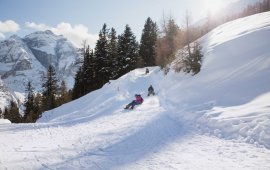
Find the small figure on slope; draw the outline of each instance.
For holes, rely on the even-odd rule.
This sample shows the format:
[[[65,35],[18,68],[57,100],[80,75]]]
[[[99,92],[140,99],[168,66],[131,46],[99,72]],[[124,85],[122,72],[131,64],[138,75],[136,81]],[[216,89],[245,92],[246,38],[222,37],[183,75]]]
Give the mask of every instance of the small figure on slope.
[[[133,109],[135,105],[139,105],[143,103],[143,97],[142,99],[141,95],[137,94],[135,94],[135,100],[134,100],[125,107],[125,109]]]
[[[146,70],[145,74],[148,74],[149,73],[149,69],[147,67]]]
[[[148,89],[148,96],[153,95],[154,97],[155,93],[154,90],[151,84],[150,87]]]

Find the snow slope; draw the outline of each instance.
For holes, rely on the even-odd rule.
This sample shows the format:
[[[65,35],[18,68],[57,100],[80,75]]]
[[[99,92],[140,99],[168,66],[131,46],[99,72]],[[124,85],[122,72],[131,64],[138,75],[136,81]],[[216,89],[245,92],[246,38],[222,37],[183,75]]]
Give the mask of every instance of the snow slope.
[[[35,124],[0,124],[0,169],[200,169],[204,170],[215,169],[246,169],[270,169],[270,85],[270,51],[268,47],[270,43],[270,12],[237,20],[218,27],[200,40],[205,56],[201,72],[195,76],[170,72],[166,76],[156,67],[150,69],[150,73],[145,75],[145,69],[138,69],[131,72],[118,79],[107,84],[102,88],[74,101],[53,110],[44,113],[41,119]],[[132,111],[123,110],[124,105],[133,99],[135,93],[140,93],[145,98],[144,103]],[[146,97],[146,91],[151,83],[158,95],[152,97]],[[171,66],[177,64],[177,59]]]

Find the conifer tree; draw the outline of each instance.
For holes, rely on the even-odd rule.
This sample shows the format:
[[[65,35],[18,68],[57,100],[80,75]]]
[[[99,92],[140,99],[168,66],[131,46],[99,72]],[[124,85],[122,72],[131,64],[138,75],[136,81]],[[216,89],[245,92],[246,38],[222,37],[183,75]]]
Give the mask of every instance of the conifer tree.
[[[143,66],[154,66],[156,65],[155,61],[156,55],[156,45],[158,29],[156,23],[153,22],[149,16],[146,21],[144,27],[141,38],[139,53],[139,54],[143,59]]]
[[[3,119],[4,117],[2,109],[0,107],[0,119]]]
[[[12,123],[21,123],[22,119],[21,115],[20,115],[18,106],[17,106],[16,102],[15,102],[12,100],[11,99],[9,107],[5,107],[4,117],[5,119],[9,119]]]
[[[88,75],[85,75],[86,69],[87,64],[89,63],[89,58],[88,60],[89,55],[88,54],[89,50],[89,46],[86,45],[86,42],[83,43],[83,48],[80,49],[81,54],[83,57],[83,63],[78,70],[75,76],[75,81],[72,92],[72,99],[74,100],[84,95],[86,86],[84,80],[85,82],[84,78]]]
[[[108,38],[109,38],[108,49],[108,56],[110,63],[109,62],[110,68],[110,74],[109,79],[115,79],[117,77],[118,63],[117,59],[118,55],[117,51],[118,47],[118,41],[115,29],[114,28],[110,28],[112,29],[110,30]]]
[[[89,61],[86,72],[87,72],[88,80],[88,88],[86,93],[88,93],[99,88],[98,79],[98,75],[97,77],[98,71],[97,63],[96,59],[98,59],[94,57],[94,53],[92,49],[90,52],[89,50]]]
[[[24,104],[24,108],[25,106],[23,121],[26,122],[34,122],[35,120],[33,118],[35,113],[34,98],[34,88],[32,86],[31,82],[28,82],[26,88],[26,94],[27,94]]]
[[[42,95],[40,93],[36,93],[34,99],[34,111],[35,115],[34,113],[33,117],[34,123],[39,117],[40,119],[40,117],[42,113]]]
[[[83,95],[84,95],[98,88],[99,79],[98,78],[97,74],[99,74],[99,70],[97,70],[97,58],[94,58],[94,54],[93,50],[90,50],[89,46],[85,54],[86,55],[84,61],[84,65],[83,63],[82,70],[83,82],[86,87],[84,89]]]
[[[191,53],[191,56],[189,56],[187,62],[186,60],[186,65],[189,65],[190,69],[190,73],[191,71],[193,75],[194,75],[200,72],[201,68],[202,59],[203,55],[201,52],[201,48],[199,44],[196,42],[195,41],[193,49]]]
[[[8,107],[6,105],[2,114],[4,119],[8,119],[8,115],[9,115],[8,111]]]
[[[63,80],[62,79],[59,89],[57,101],[57,105],[59,106],[63,104],[68,102],[69,101],[70,101],[69,97],[68,92],[65,81]]]
[[[43,82],[42,86],[43,88],[42,95],[43,100],[42,98],[43,111],[46,111],[54,108],[57,107],[56,99],[57,89],[57,81],[56,74],[55,70],[51,64],[48,68],[46,77],[45,78],[45,82]]]
[[[82,92],[83,95],[87,93],[90,85],[91,73],[89,66],[90,68],[90,48],[88,45],[84,51],[84,58],[81,71],[83,72],[81,74],[82,78],[81,85],[80,85],[82,89],[81,88]]]
[[[108,56],[108,30],[106,24],[104,24],[99,34],[99,38],[97,41],[95,49],[95,58],[97,73],[97,80],[99,88],[109,80],[109,64],[110,62]]]
[[[74,100],[82,96],[83,95],[82,86],[83,81],[82,78],[82,67],[80,67],[77,72],[75,76],[75,81],[72,93],[72,99]]]
[[[127,24],[123,34],[120,35],[118,39],[118,63],[119,61],[118,77],[119,77],[136,68],[137,63],[138,59],[138,44],[136,40],[136,38],[132,32],[130,27]]]

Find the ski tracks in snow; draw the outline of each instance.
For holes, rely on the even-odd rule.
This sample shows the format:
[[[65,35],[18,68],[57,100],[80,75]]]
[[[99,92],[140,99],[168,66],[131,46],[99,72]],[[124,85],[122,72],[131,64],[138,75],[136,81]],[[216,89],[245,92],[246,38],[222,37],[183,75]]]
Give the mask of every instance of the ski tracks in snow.
[[[0,125],[0,138],[4,139],[0,144],[1,153],[0,158],[0,169],[109,169],[210,169],[242,169],[270,169],[270,151],[263,148],[258,148],[252,145],[225,140],[214,137],[202,135],[193,132],[191,128],[183,126],[171,117],[169,113],[164,109],[160,103],[158,96],[145,98],[145,103],[130,111],[123,110],[119,105],[119,109],[95,118],[86,121],[82,120],[81,123],[71,124],[45,123],[21,125]]]

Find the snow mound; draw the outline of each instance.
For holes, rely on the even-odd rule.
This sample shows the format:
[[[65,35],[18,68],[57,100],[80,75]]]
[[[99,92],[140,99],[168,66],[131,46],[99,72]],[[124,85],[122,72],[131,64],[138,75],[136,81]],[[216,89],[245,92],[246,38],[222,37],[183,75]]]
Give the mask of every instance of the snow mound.
[[[10,124],[11,122],[7,119],[0,119],[0,124]]]
[[[262,145],[270,149],[270,102],[269,104],[270,98],[270,92],[261,96],[246,104],[241,105],[237,106],[225,107],[214,107],[210,110],[205,112],[198,122],[200,123],[198,126],[205,131],[207,131],[219,137],[226,137],[224,138],[243,140],[249,143],[258,145]]]

